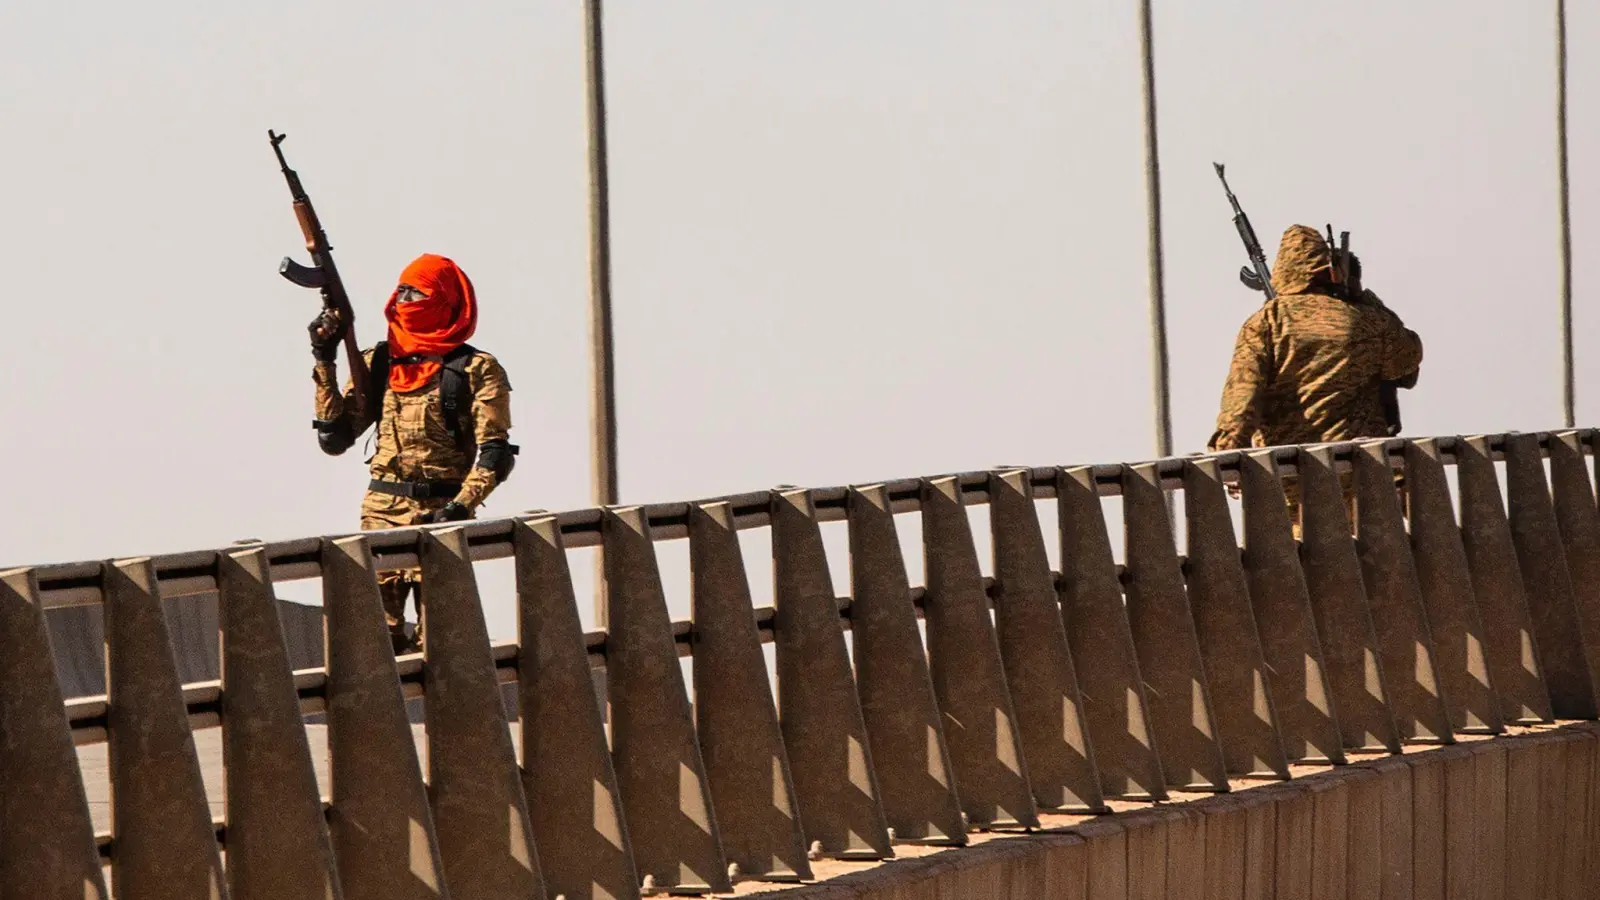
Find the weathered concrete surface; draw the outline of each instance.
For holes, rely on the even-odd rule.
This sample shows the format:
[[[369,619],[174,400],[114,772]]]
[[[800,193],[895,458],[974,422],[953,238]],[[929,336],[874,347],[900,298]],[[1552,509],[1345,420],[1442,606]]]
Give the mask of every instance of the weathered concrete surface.
[[[49,607],[44,613],[63,698],[70,699],[105,694],[106,687],[103,613],[100,606]],[[211,593],[164,599],[163,606],[180,678],[184,684],[216,680],[219,676],[217,594]],[[276,602],[292,669],[318,668],[323,665],[323,607],[280,600]]]
[[[817,883],[788,888],[748,880],[737,885],[734,896],[767,896],[789,900],[860,900],[962,897],[1051,898],[1125,897],[1123,893],[1103,894],[1101,882],[1088,891],[1092,856],[1105,877],[1106,854],[1094,849],[1109,841],[1123,846],[1125,879],[1126,847],[1151,843],[1147,830],[1165,830],[1165,849],[1157,848],[1170,896],[1267,897],[1278,878],[1326,872],[1352,890],[1379,883],[1388,894],[1471,884],[1474,891],[1459,896],[1534,896],[1536,886],[1567,879],[1565,896],[1600,896],[1600,844],[1591,839],[1600,823],[1594,768],[1600,745],[1600,723],[1565,723],[1558,726],[1510,727],[1504,737],[1463,736],[1457,746],[1439,749],[1409,744],[1403,756],[1353,753],[1348,767],[1293,766],[1294,782],[1236,778],[1227,795],[1175,792],[1161,814],[1135,801],[1108,801],[1115,813],[1097,816],[1040,813],[1042,832],[1024,835],[974,832],[966,849],[899,843],[894,862],[823,860],[812,863]],[[109,828],[104,743],[78,748],[97,831]],[[211,728],[194,732],[214,816],[222,817],[221,730]],[[327,790],[325,728],[312,724],[307,731],[320,781]],[[1311,841],[1304,849],[1287,839],[1303,825]],[[423,727],[412,728],[419,754],[427,753]],[[1534,872],[1548,857],[1553,875]],[[1335,849],[1319,855],[1317,847],[1331,839]],[[1336,877],[1329,868],[1339,856],[1343,861]],[[1196,893],[1170,893],[1186,884]],[[1153,862],[1139,876],[1153,877]]]
[[[1519,732],[1487,743],[1482,737],[1432,755],[1401,745],[1399,733],[1377,741],[1367,726],[1349,744],[1351,765],[1331,769],[1303,751],[1287,755],[1288,771],[1255,763],[1262,754],[1241,745],[1232,758],[1211,739],[1203,753],[1177,753],[1187,728],[1212,738],[1254,714],[1268,694],[1264,678],[1244,678],[1279,659],[1319,686],[1338,657],[1285,653],[1277,640],[1272,655],[1210,639],[1233,637],[1253,623],[1261,633],[1292,633],[1260,602],[1269,586],[1291,601],[1303,637],[1308,615],[1317,624],[1361,620],[1356,630],[1317,629],[1315,637],[1339,645],[1341,633],[1355,636],[1363,657],[1346,659],[1344,686],[1397,705],[1384,713],[1421,720],[1449,685],[1432,677],[1423,635],[1433,635],[1435,622],[1424,620],[1435,605],[1446,604],[1438,633],[1446,634],[1459,604],[1483,599],[1478,585],[1487,560],[1510,560],[1516,578],[1526,581],[1529,558],[1546,559],[1573,578],[1580,567],[1570,564],[1600,544],[1591,481],[1576,474],[1571,453],[1561,475],[1547,482],[1528,448],[1509,453],[1520,474],[1507,482],[1512,515],[1496,517],[1495,552],[1485,556],[1483,541],[1438,558],[1459,577],[1464,560],[1472,580],[1441,586],[1406,561],[1431,545],[1421,525],[1433,524],[1447,551],[1455,548],[1447,482],[1428,505],[1422,478],[1412,481],[1411,528],[1404,527],[1392,487],[1393,448],[1359,447],[1354,480],[1347,473],[1349,449],[1341,457],[1299,450],[1305,543],[1296,551],[1287,521],[1255,515],[1283,500],[1245,484],[1247,546],[1236,556],[1234,535],[1219,515],[1226,504],[1213,478],[1209,484],[1215,528],[1190,528],[1213,543],[1191,544],[1188,559],[1179,558],[1163,495],[1181,468],[1172,464],[1027,470],[1032,487],[1055,483],[1061,530],[1060,569],[1055,586],[1081,700],[1079,717],[1063,709],[1060,722],[1083,721],[1099,758],[1103,746],[1114,765],[1097,768],[1113,815],[1067,816],[1058,806],[1039,833],[1065,834],[1073,839],[1046,848],[980,834],[974,854],[919,849],[874,821],[881,848],[852,828],[832,850],[814,831],[840,808],[829,788],[849,782],[871,800],[872,819],[885,819],[868,742],[875,740],[860,704],[898,698],[866,690],[858,668],[875,643],[854,632],[855,604],[868,598],[840,599],[819,524],[851,516],[851,588],[866,574],[855,527],[864,521],[845,490],[767,492],[727,500],[729,522],[769,526],[773,540],[774,607],[752,610],[745,590],[732,590],[720,599],[738,624],[738,641],[721,643],[752,666],[768,654],[750,639],[774,641],[782,752],[796,760],[793,797],[772,797],[770,788],[783,780],[768,766],[752,767],[747,753],[770,760],[771,689],[718,663],[717,616],[705,617],[698,602],[716,581],[724,589],[749,579],[733,569],[744,549],[724,540],[721,555],[728,564],[710,565],[690,534],[695,622],[668,622],[654,543],[694,531],[678,507],[573,514],[550,520],[550,562],[567,572],[563,533],[586,545],[603,540],[611,632],[580,636],[575,600],[565,577],[528,580],[526,541],[506,543],[505,528],[512,523],[474,525],[471,548],[461,525],[423,536],[421,548],[391,547],[374,559],[391,565],[421,563],[441,595],[428,611],[450,620],[455,599],[455,628],[438,621],[426,660],[408,658],[397,669],[408,674],[404,694],[424,690],[436,814],[441,798],[462,798],[464,784],[500,785],[460,810],[488,813],[525,806],[525,798],[546,798],[540,779],[565,771],[566,754],[548,752],[543,734],[557,727],[542,696],[553,692],[578,698],[591,715],[579,722],[590,748],[614,755],[619,764],[643,752],[641,746],[667,750],[675,773],[653,764],[620,768],[643,788],[608,790],[612,812],[620,801],[629,828],[661,838],[661,860],[708,833],[716,840],[717,820],[703,792],[711,768],[703,773],[681,753],[697,739],[704,749],[728,745],[715,732],[710,713],[748,719],[738,710],[759,700],[767,746],[746,747],[721,772],[751,777],[751,810],[796,810],[823,884],[800,887],[795,896],[884,896],[879,889],[892,885],[900,898],[925,896],[929,879],[940,896],[1036,896],[1041,885],[1056,896],[1183,897],[1201,890],[1213,896],[1590,896],[1600,726],[1535,727],[1530,738],[1524,708],[1514,710]],[[227,798],[227,849],[247,856],[259,834],[235,848],[250,815],[231,782],[251,776],[232,740],[264,719],[277,729],[265,752],[294,748],[303,817],[327,787],[320,784],[302,721],[290,691],[301,694],[308,710],[324,695],[336,726],[330,731],[334,786],[350,784],[348,734],[343,733],[339,678],[303,672],[291,685],[284,670],[292,668],[264,574],[252,575],[252,640],[235,635],[224,651],[225,685],[194,684],[180,696],[180,682],[209,673],[181,673],[175,659],[192,640],[205,642],[215,623],[180,623],[193,628],[170,638],[169,609],[159,597],[194,587],[189,561],[168,561],[175,582],[157,584],[153,560],[61,572],[51,590],[72,592],[62,602],[90,602],[81,580],[99,573],[106,579],[105,637],[109,648],[112,697],[73,706],[75,740],[111,740],[105,769],[114,774],[111,825],[118,831],[113,849],[125,899],[165,896],[174,881],[205,891],[199,876],[210,874],[210,890],[224,886],[213,820],[218,793]],[[873,582],[906,614],[899,619],[907,650],[896,661],[910,660],[927,650],[931,668],[907,667],[916,679],[899,679],[917,695],[931,691],[938,730],[979,736],[956,752],[954,743],[923,740],[911,753],[882,757],[884,766],[938,760],[950,800],[1003,809],[984,778],[991,758],[1014,761],[1011,775],[1026,783],[1032,770],[999,692],[1011,692],[1010,673],[999,677],[1017,641],[1000,641],[996,648],[989,604],[997,621],[1016,586],[1028,586],[1015,569],[996,564],[993,580],[981,576],[966,499],[992,504],[982,487],[986,474],[907,481],[889,488],[881,510],[922,511],[926,588],[915,594],[896,571],[905,561],[893,554],[884,555]],[[490,650],[468,560],[498,558],[508,548],[517,550],[523,645],[516,661],[522,682],[523,738],[530,772],[516,773],[515,739],[500,683],[509,673],[510,645]],[[749,875],[795,868],[752,857],[752,865],[728,872],[738,887],[701,874],[729,867],[719,859],[664,875],[654,862],[630,863],[625,877],[647,889],[703,886],[733,894],[774,893]],[[495,816],[481,839],[455,853],[468,885],[495,861],[494,847],[525,840],[528,822],[515,814],[509,828]],[[548,848],[567,859],[585,859],[566,849],[558,835],[602,826],[590,805],[607,795],[580,791],[576,815],[566,815],[553,841],[524,846],[526,859]],[[562,690],[555,682],[530,690],[529,681],[550,673],[535,638],[558,611],[565,622],[558,636],[566,651]],[[381,744],[412,758],[415,731],[407,723],[393,673],[381,665],[391,702],[387,738]],[[1528,642],[1513,664],[1513,642],[1484,648],[1484,666],[1473,667],[1470,641],[1463,670],[1467,676],[1498,674],[1550,641]],[[245,677],[253,653],[271,652],[277,687],[269,707],[248,708],[256,681]],[[1128,532],[1124,566],[1113,560],[1101,496],[1121,490],[1120,513]],[[681,699],[686,651],[695,653],[696,675],[718,679],[698,700],[720,709],[697,711]],[[596,656],[607,659],[606,689],[612,712],[609,737],[593,704],[590,670]],[[211,729],[220,716],[226,781],[218,791],[214,759],[217,731],[201,737],[211,777],[208,785],[191,729]],[[1044,629],[1059,644],[1048,588],[1040,572],[1049,558],[1030,563]],[[130,812],[153,804],[130,802],[154,783],[166,786],[162,816],[130,819]],[[285,573],[304,578],[311,541],[280,555]],[[1213,718],[1206,691],[1219,667],[1218,684],[1232,685],[1227,710]],[[1202,772],[1209,757],[1239,763],[1211,780],[1173,776],[1180,771]],[[170,864],[176,845],[210,869],[178,872]],[[42,629],[32,638],[40,672],[54,668]],[[1325,694],[1324,729],[1342,722],[1345,708]],[[1355,541],[1340,482],[1356,482]],[[239,624],[226,570],[218,573],[228,618]],[[1130,779],[1144,759],[1154,764],[1149,790]],[[276,810],[271,784],[257,791],[256,811]],[[483,897],[537,896],[537,890],[486,888]],[[971,694],[950,689],[952,673],[971,672]],[[682,812],[702,828],[682,834],[668,820]],[[1192,621],[1195,603],[1208,613],[1228,613],[1203,627]],[[1198,490],[1187,493],[1184,506],[1194,516],[1205,513]],[[934,857],[927,871],[882,860]],[[639,527],[619,541],[617,520],[633,514]],[[454,538],[448,560],[429,552],[433,542]],[[1036,519],[1040,510],[1019,492],[1017,512]],[[1491,467],[1479,500],[1500,494]],[[1402,731],[1416,739],[1443,732],[1445,725]],[[1262,784],[1245,773],[1270,772],[1288,783]],[[1540,634],[1557,632],[1550,619],[1528,616]],[[915,609],[925,616],[927,647],[916,637]],[[456,838],[472,830],[440,821],[439,830]],[[1265,560],[1274,578],[1251,578],[1252,570]],[[1197,788],[1229,794],[1210,803],[1197,796]],[[925,489],[937,484],[960,489],[940,493],[946,504]],[[147,752],[152,732],[159,737],[159,758]],[[996,816],[976,815],[972,824],[983,830]],[[1279,577],[1296,568],[1307,575],[1305,582]],[[323,572],[337,599],[349,593]],[[871,866],[871,877],[851,878],[854,867]],[[1464,533],[1469,481],[1461,485]],[[872,531],[898,545],[891,526]],[[690,731],[689,719],[704,711],[698,734]],[[1524,685],[1514,684],[1509,698],[1521,703]],[[1427,699],[1404,690],[1413,678]],[[336,661],[352,662],[351,654],[335,647]],[[1176,647],[1173,636],[1192,635],[1189,645]],[[1299,731],[1297,750],[1314,745]],[[1546,591],[1545,601],[1560,600],[1559,591]],[[871,852],[850,853],[852,841]],[[590,893],[588,884],[576,885],[580,896]]]
[[[106,742],[78,746],[77,754],[96,831],[102,835],[110,829],[109,776]],[[193,732],[213,819],[220,821],[224,813],[224,784],[222,756],[222,736],[220,728],[205,728]],[[307,725],[307,736],[319,786],[325,798],[329,795],[329,772],[327,746],[327,728],[323,725]],[[419,756],[426,766],[426,746],[425,729],[420,723],[411,727]]]
[[[1511,727],[1506,737],[1464,736],[1458,744],[1437,749],[1411,744],[1403,755],[1353,753],[1348,767],[1293,766],[1294,781],[1236,780],[1226,796],[1173,791],[1170,803],[1155,807],[1113,800],[1115,814],[1096,816],[1041,815],[1042,832],[1024,835],[974,834],[968,848],[906,847],[895,861],[877,865],[827,861],[816,866],[819,883],[782,890],[742,884],[738,894],[796,900],[938,900],[949,897],[1003,897],[1009,900],[1156,897],[1249,898],[1279,896],[1314,897],[1583,897],[1600,895],[1600,846],[1591,839],[1600,821],[1593,771],[1600,743],[1600,724],[1565,722],[1556,727]]]

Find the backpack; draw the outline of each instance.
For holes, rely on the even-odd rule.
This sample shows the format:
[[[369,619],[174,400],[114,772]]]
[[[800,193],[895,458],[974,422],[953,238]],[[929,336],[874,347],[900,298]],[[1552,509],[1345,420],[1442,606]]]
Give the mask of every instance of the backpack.
[[[466,450],[476,443],[470,416],[473,394],[466,368],[467,364],[478,351],[470,344],[463,344],[441,357],[443,361],[438,388],[445,427],[459,449]],[[381,412],[384,395],[388,388],[388,377],[391,361],[386,340],[375,344],[369,368],[370,378],[367,394],[368,402]]]

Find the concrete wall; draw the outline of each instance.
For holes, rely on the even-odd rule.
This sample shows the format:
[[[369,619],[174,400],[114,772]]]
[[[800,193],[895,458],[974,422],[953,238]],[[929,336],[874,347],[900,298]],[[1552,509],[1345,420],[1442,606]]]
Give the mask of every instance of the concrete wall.
[[[1455,900],[1534,898],[1589,898],[1600,896],[1600,819],[1599,726],[1584,722],[1551,730],[1464,743],[1436,750],[1372,759],[1302,778],[1193,801],[1097,817],[1060,832],[997,838],[984,844],[888,863],[805,887],[759,894],[795,900],[906,900],[957,898],[1003,898],[1007,900],[1125,900],[1167,898],[1210,900],[1404,898]]]

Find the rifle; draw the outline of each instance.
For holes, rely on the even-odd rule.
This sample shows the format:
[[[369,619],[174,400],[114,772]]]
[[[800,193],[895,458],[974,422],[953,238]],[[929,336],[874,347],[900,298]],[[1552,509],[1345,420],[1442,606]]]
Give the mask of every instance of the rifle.
[[[1349,231],[1340,232],[1340,242],[1338,246],[1338,253],[1335,257],[1333,253],[1335,247],[1332,223],[1326,225],[1327,231],[1327,244],[1330,252],[1330,256],[1334,256],[1334,276],[1341,290],[1353,298],[1350,286],[1349,243]]]
[[[288,167],[280,146],[287,134],[277,134],[269,128],[269,139],[292,196],[294,213],[302,231],[313,265],[308,267],[299,264],[286,255],[280,263],[279,274],[299,287],[320,290],[324,309],[337,309],[345,325],[344,346],[352,377],[352,389],[358,410],[365,405],[366,385],[370,376],[355,337],[354,312],[334,262],[327,237],[296,172]]]
[[[1241,267],[1239,274],[1240,281],[1252,290],[1264,292],[1268,299],[1275,298],[1275,293],[1271,285],[1271,273],[1262,248],[1245,213],[1228,185],[1222,164],[1214,162],[1214,168],[1222,184],[1235,215],[1233,221],[1244,245],[1252,266]]]

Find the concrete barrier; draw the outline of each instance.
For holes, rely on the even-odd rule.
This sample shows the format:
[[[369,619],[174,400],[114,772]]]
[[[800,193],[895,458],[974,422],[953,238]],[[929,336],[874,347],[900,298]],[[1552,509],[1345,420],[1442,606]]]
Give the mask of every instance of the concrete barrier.
[[[37,726],[0,728],[0,805],[16,808],[31,764],[60,769],[64,727],[78,745],[108,740],[112,828],[95,839],[119,897],[157,896],[165,883],[216,896],[370,896],[385,854],[398,854],[384,896],[625,898],[660,892],[753,894],[783,883],[796,897],[1587,896],[1592,868],[1595,727],[1600,650],[1600,519],[1588,462],[1596,434],[1579,431],[1285,448],[1131,464],[975,472],[848,488],[766,491],[703,502],[595,510],[8,572],[15,620],[70,614],[101,627],[108,651],[107,694],[42,705],[86,685],[37,682],[50,650],[43,625],[19,629],[14,648],[31,683],[0,682],[0,708]],[[50,814],[28,829],[0,821],[0,896],[78,896],[101,891],[77,866],[31,867],[28,861],[84,847],[81,785],[51,792]],[[373,583],[378,570],[421,566],[436,621],[424,656],[374,657]],[[296,671],[293,633],[269,585],[322,577],[334,668]],[[521,641],[491,645],[482,624],[473,561],[516,556]],[[580,635],[566,551],[583,545],[603,548],[611,630]],[[669,621],[654,544],[689,539],[695,619]],[[753,609],[734,531],[771,530],[776,608]],[[820,525],[848,522],[852,598],[835,598]],[[896,516],[920,514],[927,585],[911,587],[900,552]],[[194,729],[221,727],[225,819],[200,764]],[[996,578],[983,578],[965,506],[990,504]],[[328,714],[331,786],[319,784],[304,735],[305,719]],[[194,681],[185,667],[221,637],[220,680]],[[424,767],[393,746],[422,707]],[[1119,495],[1125,562],[1117,564],[1101,498]],[[1165,493],[1184,497],[1186,546],[1177,545]],[[776,692],[758,674],[766,641],[776,643]],[[1300,522],[1286,515],[1284,478],[1296,479]],[[1035,503],[1055,499],[1057,529],[1042,529]],[[1224,485],[1241,492],[1243,528],[1236,533]],[[694,699],[679,674],[682,656],[693,657]],[[221,622],[196,598],[221,591]],[[1059,542],[1060,572],[1048,572],[1046,542]],[[586,670],[603,672],[603,692],[590,691]],[[318,609],[301,638],[323,635]]]
[[[1014,900],[1099,900],[1103,898],[1194,898],[1198,900],[1261,900],[1265,898],[1587,898],[1600,893],[1600,789],[1595,770],[1600,732],[1593,723],[1572,724],[1363,761],[1268,786],[1239,786],[1235,792],[1096,817],[1029,835],[996,835],[967,847],[850,871],[826,870],[831,877],[817,885],[751,894],[798,900],[902,900],[966,897]]]

